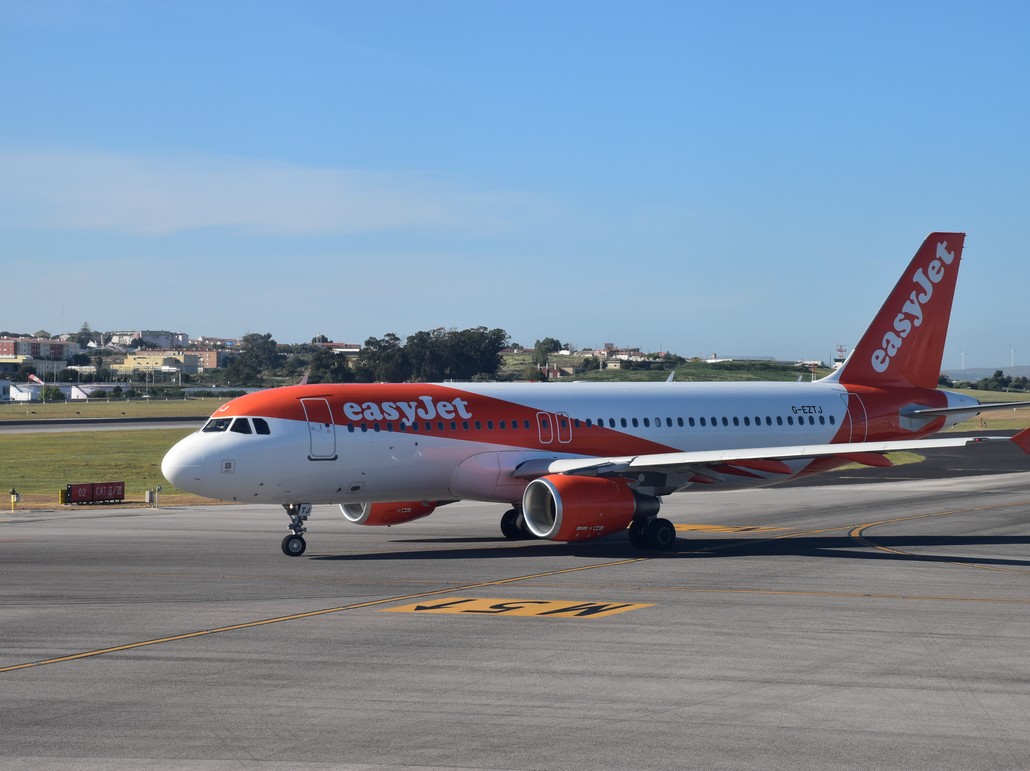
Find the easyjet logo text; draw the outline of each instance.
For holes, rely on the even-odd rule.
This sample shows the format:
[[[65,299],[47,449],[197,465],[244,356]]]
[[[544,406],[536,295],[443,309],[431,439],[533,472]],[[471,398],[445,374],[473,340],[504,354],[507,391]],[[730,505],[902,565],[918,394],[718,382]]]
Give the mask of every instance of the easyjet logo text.
[[[881,347],[873,351],[870,364],[877,373],[886,372],[892,361],[902,349],[905,340],[915,328],[921,326],[924,318],[924,310],[934,293],[934,288],[942,281],[946,274],[946,267],[953,263],[955,252],[947,252],[947,242],[941,242],[937,244],[935,257],[924,270],[921,266],[912,277],[914,288],[894,319],[892,329],[887,331],[882,338]]]
[[[438,401],[429,396],[422,396],[413,401],[397,402],[348,402],[343,405],[343,413],[351,421],[367,420],[372,421],[385,420],[389,421],[402,419],[409,424],[417,419],[430,420],[437,418],[448,420],[457,418],[468,419],[472,417],[466,400],[458,398],[448,401]]]

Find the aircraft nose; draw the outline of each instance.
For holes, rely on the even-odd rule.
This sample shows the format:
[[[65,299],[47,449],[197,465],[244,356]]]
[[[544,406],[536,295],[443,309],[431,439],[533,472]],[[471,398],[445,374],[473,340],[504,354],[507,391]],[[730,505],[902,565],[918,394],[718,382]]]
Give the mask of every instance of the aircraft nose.
[[[201,483],[201,471],[204,460],[204,453],[194,440],[192,435],[181,440],[166,453],[161,464],[161,471],[164,476],[171,484],[180,489],[191,492],[197,492],[197,488]]]

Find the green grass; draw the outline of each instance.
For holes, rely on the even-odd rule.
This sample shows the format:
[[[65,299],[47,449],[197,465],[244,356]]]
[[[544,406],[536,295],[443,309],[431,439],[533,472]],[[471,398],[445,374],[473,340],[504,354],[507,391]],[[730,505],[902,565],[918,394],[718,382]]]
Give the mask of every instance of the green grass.
[[[1030,394],[964,389],[947,389],[970,396],[983,403],[1012,402],[1018,401],[1027,403],[1027,407],[1010,410],[998,410],[984,413],[979,417],[972,418],[957,425],[948,431],[1019,430],[1030,427]]]
[[[74,483],[125,481],[126,502],[143,503],[146,490],[163,485],[161,499],[165,501],[200,502],[205,500],[179,490],[162,477],[160,470],[161,459],[171,446],[191,431],[181,429],[157,429],[151,430],[22,433],[0,435],[0,458],[4,459],[0,471],[0,494],[13,488],[17,489],[27,507],[58,503],[59,491]]]
[[[207,417],[228,399],[220,398],[192,398],[172,400],[124,400],[66,401],[42,403],[36,402],[25,403],[21,402],[0,403],[0,420],[30,420],[106,418],[132,417],[137,418],[162,417]]]

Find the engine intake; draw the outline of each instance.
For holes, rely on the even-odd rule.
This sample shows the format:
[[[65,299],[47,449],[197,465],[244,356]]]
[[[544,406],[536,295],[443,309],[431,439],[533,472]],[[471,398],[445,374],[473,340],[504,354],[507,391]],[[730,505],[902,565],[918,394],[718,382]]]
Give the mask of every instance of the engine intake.
[[[548,475],[532,481],[523,494],[523,511],[527,528],[537,537],[558,541],[575,541],[595,538],[625,529],[636,516],[654,516],[660,508],[660,501],[656,498],[640,494],[633,490],[622,480],[591,477]]]

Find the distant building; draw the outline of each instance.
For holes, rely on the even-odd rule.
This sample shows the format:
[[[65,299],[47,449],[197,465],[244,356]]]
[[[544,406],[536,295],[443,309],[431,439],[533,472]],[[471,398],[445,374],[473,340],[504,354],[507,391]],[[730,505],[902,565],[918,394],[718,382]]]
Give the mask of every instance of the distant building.
[[[239,339],[220,338],[208,336],[201,336],[189,339],[191,344],[206,346],[221,346],[229,348],[239,347],[240,343]]]
[[[173,332],[165,330],[130,330],[126,331],[118,331],[107,333],[110,342],[117,345],[128,346],[132,345],[134,341],[141,340],[158,348],[167,349],[182,348],[189,344],[190,339],[188,334],[181,332]]]
[[[82,350],[78,343],[67,341],[53,340],[33,337],[31,338],[0,338],[0,357],[27,356],[38,360],[61,361],[67,361],[73,356],[79,354]]]
[[[356,355],[360,352],[362,347],[360,344],[352,343],[345,343],[329,342],[327,343],[321,343],[322,346],[331,350],[334,354],[347,356],[352,355]]]

